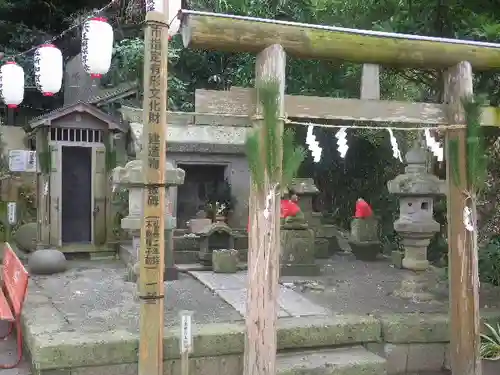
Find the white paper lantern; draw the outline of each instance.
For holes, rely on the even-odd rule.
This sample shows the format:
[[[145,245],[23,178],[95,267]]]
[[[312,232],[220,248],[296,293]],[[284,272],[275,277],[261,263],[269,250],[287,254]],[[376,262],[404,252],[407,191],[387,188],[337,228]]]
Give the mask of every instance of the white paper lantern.
[[[100,17],[94,17],[85,22],[82,35],[82,61],[85,71],[89,73],[92,78],[100,78],[110,70],[112,56],[114,36],[112,26],[108,23],[106,18]]]
[[[182,7],[182,1],[180,0],[169,0],[168,3],[168,15],[169,29],[168,33],[170,38],[174,35],[177,34],[180,28],[181,22],[179,16],[178,18],[178,14]]]
[[[37,88],[42,92],[44,96],[52,96],[61,90],[63,75],[63,57],[61,51],[55,46],[51,44],[43,44],[36,50],[34,58],[35,80]]]
[[[0,92],[2,99],[8,108],[17,108],[24,98],[24,89],[25,81],[23,68],[14,62],[8,62],[0,68]]]
[[[180,20],[177,16],[182,7],[182,0],[168,0],[168,17],[167,21],[169,24],[169,32],[168,30],[169,39],[178,32],[181,24]],[[146,4],[146,11],[156,11],[164,14],[164,0],[145,0]]]

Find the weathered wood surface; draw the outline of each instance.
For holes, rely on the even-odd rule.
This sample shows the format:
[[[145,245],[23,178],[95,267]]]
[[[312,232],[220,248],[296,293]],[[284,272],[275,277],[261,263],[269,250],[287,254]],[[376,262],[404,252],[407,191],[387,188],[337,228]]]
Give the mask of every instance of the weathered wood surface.
[[[453,173],[450,167],[450,162],[447,163],[447,175],[448,191],[447,202],[448,224],[448,238],[450,269],[450,332],[451,336],[450,349],[452,369],[453,374],[468,375],[481,375],[480,368],[481,363],[479,355],[480,336],[479,293],[478,263],[477,252],[473,245],[472,233],[466,230],[463,221],[464,208],[467,204],[466,196],[469,186],[467,179],[466,158],[466,128],[462,129],[451,129],[446,131],[446,141],[448,146],[450,140],[457,139],[459,144],[458,159],[458,167],[460,178],[457,185],[454,181]],[[465,96],[472,95],[473,89],[473,81],[471,65],[465,61],[445,71],[445,100],[448,104],[450,122],[457,124],[465,124],[465,113],[460,100]],[[447,161],[452,160],[447,146]]]
[[[500,68],[500,46],[470,45],[460,41],[448,42],[439,42],[432,38],[425,40],[408,39],[392,36],[378,36],[336,28],[316,28],[312,25],[290,23],[286,25],[278,21],[264,22],[253,19],[236,19],[214,15],[191,14],[187,10],[183,15],[182,37],[185,47],[206,49],[220,51],[257,53],[278,41],[289,55],[306,59],[315,59],[342,60],[360,63],[369,63],[392,66],[431,68],[446,68],[462,61],[469,61],[476,71]]]
[[[380,66],[373,64],[363,64],[362,71],[361,83],[360,96],[361,99],[378,100],[380,99]]]
[[[289,118],[304,119],[321,119],[351,122],[351,121],[377,123],[405,123],[409,126],[428,125],[448,125],[447,110],[447,105],[441,104],[359,99],[348,99],[293,95],[285,95],[285,112]],[[195,93],[195,113],[177,113],[167,112],[169,124],[174,125],[192,125],[249,126],[249,118],[241,116],[253,116],[255,105],[251,98],[255,95],[252,89],[234,87],[227,91],[197,89]],[[494,107],[483,107],[481,123],[484,126],[491,126],[500,127],[500,108]],[[142,109],[123,106],[121,112],[126,121],[142,123]],[[198,113],[207,113],[204,116]]]
[[[142,143],[145,151],[141,154],[143,168],[142,172],[144,180],[143,198],[143,217],[141,221],[139,261],[140,265],[139,290],[140,309],[139,316],[139,332],[138,375],[156,375],[163,374],[163,342],[164,320],[164,262],[165,190],[162,186],[165,182],[166,155],[167,93],[168,35],[168,26],[166,22],[167,15],[157,12],[147,12],[146,17],[144,60],[144,87],[143,116],[144,130]],[[166,0],[164,0],[164,9],[168,9]],[[160,67],[153,67],[154,63]]]
[[[280,199],[276,196],[271,200],[270,217],[266,219],[264,212],[268,199],[266,199],[274,181],[266,180],[264,189],[260,190],[252,183],[249,202],[250,229],[249,236],[248,267],[248,285],[246,327],[246,337],[244,361],[244,375],[276,375],[277,332],[276,327],[279,308],[279,288],[280,228]],[[285,67],[286,61],[286,54],[281,46],[276,44],[268,47],[257,56],[256,63],[256,84],[269,79],[277,79],[280,85],[279,98],[279,117],[284,116]],[[263,148],[262,158],[264,166],[268,156]],[[283,132],[283,123],[281,123],[277,136]],[[266,137],[265,129],[261,128],[261,137]],[[258,105],[255,113],[261,115],[261,109]],[[260,120],[255,120],[255,126],[260,127]],[[283,150],[278,150],[281,155]]]
[[[444,125],[449,124],[447,112],[447,105],[443,104],[422,103],[378,100],[330,98],[326,97],[291,95],[285,95],[285,112],[288,118],[319,119],[382,123],[407,123],[413,126],[421,124],[426,125]],[[253,89],[234,87],[227,91],[205,90],[196,90],[196,112],[203,113],[222,113],[234,115],[252,115],[254,111],[254,103],[251,98],[255,96]],[[500,126],[500,109],[495,107],[484,107],[481,125],[488,126]]]

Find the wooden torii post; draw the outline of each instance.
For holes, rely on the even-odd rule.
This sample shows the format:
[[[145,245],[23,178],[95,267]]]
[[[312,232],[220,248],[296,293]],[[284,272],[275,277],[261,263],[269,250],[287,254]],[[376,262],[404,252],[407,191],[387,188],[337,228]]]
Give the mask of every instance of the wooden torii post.
[[[182,36],[185,47],[234,52],[247,52],[260,54],[257,61],[278,59],[264,52],[272,45],[279,44],[285,52],[292,56],[307,59],[342,60],[366,64],[364,71],[372,71],[372,76],[378,74],[377,65],[435,69],[443,69],[445,101],[441,104],[399,102],[378,100],[378,88],[371,92],[364,88],[360,99],[339,99],[283,95],[280,100],[284,101],[284,111],[288,117],[378,123],[404,123],[412,125],[466,125],[461,98],[472,93],[472,69],[487,70],[500,68],[500,44],[466,41],[367,31],[220,14],[182,10],[183,21]],[[463,212],[465,204],[463,193],[467,188],[467,182],[463,180],[461,186],[454,185],[448,168],[447,173],[448,195],[447,203],[450,270],[450,321],[451,361],[453,373],[463,375],[480,375],[479,338],[480,324],[479,309],[477,255],[469,241],[462,241],[467,237],[463,222]],[[251,91],[237,89],[227,92],[221,113],[247,114],[253,116],[256,110]],[[466,128],[455,127],[446,131],[446,142],[457,138],[459,145],[459,164],[460,174],[466,176]],[[481,123],[485,126],[500,126],[496,108],[486,107],[482,111]],[[258,352],[253,354],[270,360],[269,347],[259,346],[256,334],[246,340],[256,340],[248,345]],[[245,375],[270,375],[274,365],[270,364],[267,368],[255,369]],[[249,264],[257,260],[251,258]]]

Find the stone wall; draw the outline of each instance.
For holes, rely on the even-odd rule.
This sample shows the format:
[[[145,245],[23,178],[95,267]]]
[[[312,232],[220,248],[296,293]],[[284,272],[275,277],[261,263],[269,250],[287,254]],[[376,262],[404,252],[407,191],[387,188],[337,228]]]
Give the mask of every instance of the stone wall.
[[[449,317],[445,314],[389,314],[378,317],[347,315],[339,315],[332,317],[317,317],[289,318],[278,321],[278,347],[280,351],[293,351],[333,347],[344,347],[362,344],[370,350],[387,359],[387,375],[411,374],[428,371],[439,371],[449,366]],[[48,310],[29,308],[30,303],[23,313],[23,327],[27,347],[31,354],[35,375],[121,375],[136,374],[137,366],[138,334],[118,329],[112,332],[99,332],[83,334],[79,332],[66,332],[54,333],[48,332],[58,323]],[[245,327],[242,323],[217,323],[194,326],[193,347],[190,364],[190,375],[242,375],[242,361]],[[165,329],[164,344],[165,374],[179,375],[179,327]],[[500,320],[500,312],[482,312],[483,321],[495,324]]]

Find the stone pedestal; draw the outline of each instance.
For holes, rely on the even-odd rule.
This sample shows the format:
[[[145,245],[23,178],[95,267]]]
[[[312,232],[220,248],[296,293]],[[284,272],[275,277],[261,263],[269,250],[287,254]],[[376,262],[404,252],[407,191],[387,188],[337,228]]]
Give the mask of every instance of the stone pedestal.
[[[238,251],[234,249],[220,249],[218,250],[213,250],[212,255],[212,265],[214,273],[236,273],[238,270],[238,264],[239,260]]]
[[[113,184],[120,185],[126,187],[129,191],[129,211],[127,216],[122,219],[121,223],[121,227],[129,232],[133,237],[133,243],[138,250],[139,248],[140,238],[140,230],[142,225],[143,209],[143,190],[144,188],[142,170],[142,161],[138,160],[134,160],[126,164],[126,167],[118,167],[113,170]],[[173,231],[176,226],[176,219],[170,211],[170,206],[169,187],[176,186],[183,184],[185,174],[183,170],[178,168],[174,168],[169,162],[166,166],[166,176],[165,187],[166,191],[165,206],[165,248],[164,265],[165,269],[164,276],[165,280],[174,280],[178,278],[177,268],[175,267],[173,243]],[[137,259],[139,258],[139,254],[137,254]]]
[[[438,275],[430,269],[425,270],[427,271],[413,272],[408,272],[401,283],[400,288],[394,291],[393,295],[403,298],[412,300],[416,302],[428,302],[436,300],[433,292],[439,284],[440,282]]]
[[[315,262],[314,239],[315,239],[314,232],[306,223],[292,222],[290,223],[284,223],[281,228],[281,244],[280,267],[280,276],[316,276],[321,272]]]
[[[323,259],[329,258],[337,252],[341,250],[339,243],[338,238],[340,234],[337,228],[333,225],[319,225],[314,228],[315,234],[315,254],[316,258]]]
[[[426,270],[429,266],[429,262],[427,259],[427,248],[434,233],[439,230],[439,224],[435,222],[432,229],[426,232],[419,233],[413,232],[404,232],[396,230],[402,237],[402,244],[405,250],[404,257],[402,261],[402,267],[408,269],[416,271],[421,271]],[[395,223],[395,229],[399,226]],[[413,228],[416,230],[419,228]]]
[[[351,229],[350,236],[348,240],[352,252],[358,260],[369,261],[373,261],[377,259],[382,250],[382,245],[379,239],[379,235],[378,220],[374,217],[370,217],[368,218],[354,218],[351,222]]]

